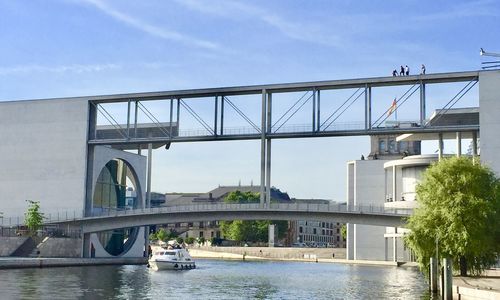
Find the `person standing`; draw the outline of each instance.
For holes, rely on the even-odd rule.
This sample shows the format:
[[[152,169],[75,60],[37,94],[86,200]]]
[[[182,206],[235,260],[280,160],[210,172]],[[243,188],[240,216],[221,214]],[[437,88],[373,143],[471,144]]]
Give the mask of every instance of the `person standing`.
[[[407,64],[405,67],[405,75],[408,76],[409,76],[409,68]]]
[[[423,63],[421,66],[421,74],[424,75],[425,75],[426,71],[425,65]]]
[[[403,76],[405,75],[405,71],[403,66],[401,64],[400,69],[400,74],[398,75]]]
[[[397,71],[395,68],[392,73],[392,76],[395,77],[398,75],[397,72]]]

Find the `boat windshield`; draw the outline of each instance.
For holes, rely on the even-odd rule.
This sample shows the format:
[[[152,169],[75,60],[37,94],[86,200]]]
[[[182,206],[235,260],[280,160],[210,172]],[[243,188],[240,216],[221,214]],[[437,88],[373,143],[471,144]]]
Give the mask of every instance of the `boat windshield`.
[[[166,250],[165,255],[169,255],[174,256],[176,255],[176,252],[174,251],[167,251]]]

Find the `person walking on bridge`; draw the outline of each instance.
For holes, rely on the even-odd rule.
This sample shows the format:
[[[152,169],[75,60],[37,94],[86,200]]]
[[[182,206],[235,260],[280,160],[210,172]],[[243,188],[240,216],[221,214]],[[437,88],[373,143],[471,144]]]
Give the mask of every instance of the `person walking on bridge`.
[[[425,75],[426,71],[425,65],[423,63],[421,66],[421,74],[424,75]]]
[[[405,75],[408,76],[409,76],[409,72],[410,72],[408,65],[406,65],[405,68]]]
[[[401,64],[400,68],[400,72],[399,75],[402,76],[406,75],[405,74],[405,70],[403,66]]]

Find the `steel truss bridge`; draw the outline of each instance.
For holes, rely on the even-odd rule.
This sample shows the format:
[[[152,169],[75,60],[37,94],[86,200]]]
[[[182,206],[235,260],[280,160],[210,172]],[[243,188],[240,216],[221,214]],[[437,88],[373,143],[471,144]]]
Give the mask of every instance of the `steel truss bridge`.
[[[150,182],[152,145],[166,145],[167,150],[172,143],[185,142],[243,140],[261,140],[260,208],[264,208],[270,199],[271,155],[271,143],[273,139],[393,134],[422,133],[471,132],[476,137],[480,124],[469,124],[449,125],[437,122],[429,122],[426,112],[426,86],[433,84],[464,82],[464,86],[446,104],[433,119],[435,120],[444,115],[466,94],[478,83],[480,71],[420,75],[397,77],[387,77],[309,82],[216,88],[111,95],[84,97],[90,104],[90,116],[88,146],[107,145],[124,149],[140,149],[147,144],[149,153],[148,158],[148,182]],[[419,108],[417,120],[410,126],[388,126],[384,124],[391,112],[389,107],[378,119],[372,115],[372,90],[379,87],[409,86],[408,90],[395,100],[397,109],[416,93],[419,97]],[[321,92],[331,90],[345,90],[354,89],[354,93],[343,102],[325,119],[321,120]],[[260,121],[257,125],[239,108],[235,105],[231,98],[244,95],[256,95],[260,97]],[[304,93],[282,116],[273,121],[273,95],[297,92]],[[364,123],[353,126],[338,126],[337,120],[357,99],[364,102],[364,110],[355,113],[364,115]],[[213,102],[213,123],[207,122],[186,103],[187,98]],[[309,101],[312,103],[310,125],[290,128],[286,126],[287,121]],[[225,127],[225,116],[229,107],[250,125],[246,130],[234,130]],[[183,133],[179,128],[181,110],[190,114],[204,129],[197,132]],[[169,122],[162,123],[143,103],[152,101],[166,101],[166,110],[169,114]],[[105,105],[120,103],[127,105],[126,124],[117,123],[117,118],[107,111]],[[108,127],[114,134],[101,135],[96,119],[100,113],[109,123]],[[138,115],[141,111],[149,120],[147,126],[156,129],[155,133],[139,134],[146,124],[138,124]],[[148,195],[151,190],[148,183]]]

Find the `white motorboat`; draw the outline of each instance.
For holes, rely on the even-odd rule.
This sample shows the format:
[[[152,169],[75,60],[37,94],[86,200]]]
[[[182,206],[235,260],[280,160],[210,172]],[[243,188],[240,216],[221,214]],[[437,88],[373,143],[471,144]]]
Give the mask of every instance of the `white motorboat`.
[[[162,247],[154,247],[152,254],[149,260],[149,265],[152,269],[156,271],[161,270],[187,270],[197,268],[194,261],[187,250],[182,248],[178,249],[170,249]]]

